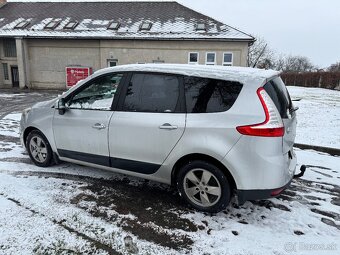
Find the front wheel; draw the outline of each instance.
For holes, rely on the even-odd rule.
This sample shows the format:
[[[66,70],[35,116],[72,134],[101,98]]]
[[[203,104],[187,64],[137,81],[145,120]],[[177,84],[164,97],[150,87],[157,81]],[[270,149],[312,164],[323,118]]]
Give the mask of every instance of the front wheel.
[[[197,160],[188,163],[181,167],[177,176],[177,187],[181,195],[187,203],[197,210],[213,213],[218,212],[226,208],[230,201],[230,186],[228,181],[222,170],[210,163],[203,161]]]
[[[52,150],[48,141],[44,135],[39,131],[37,130],[33,130],[35,131],[30,132],[27,138],[26,143],[26,147],[29,155],[34,164],[40,167],[47,167],[51,165],[52,159]]]

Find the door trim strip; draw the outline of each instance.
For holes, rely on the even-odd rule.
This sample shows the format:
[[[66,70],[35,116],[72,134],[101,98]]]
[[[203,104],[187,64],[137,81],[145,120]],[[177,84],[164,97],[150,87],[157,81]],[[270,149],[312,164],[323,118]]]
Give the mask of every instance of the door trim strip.
[[[145,162],[126,159],[113,157],[103,156],[99,155],[80,152],[58,149],[58,153],[60,157],[63,157],[77,160],[95,164],[124,170],[144,174],[153,174],[157,172],[161,165]]]

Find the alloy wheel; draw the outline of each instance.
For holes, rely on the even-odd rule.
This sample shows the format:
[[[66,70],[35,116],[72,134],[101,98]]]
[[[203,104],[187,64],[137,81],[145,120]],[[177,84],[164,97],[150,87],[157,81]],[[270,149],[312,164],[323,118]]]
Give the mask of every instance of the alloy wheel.
[[[185,175],[183,184],[184,186],[184,190],[187,196],[193,203],[202,207],[208,207],[212,206],[218,202],[220,198],[222,193],[221,186],[217,178],[211,172],[204,169],[197,168],[191,170]]]

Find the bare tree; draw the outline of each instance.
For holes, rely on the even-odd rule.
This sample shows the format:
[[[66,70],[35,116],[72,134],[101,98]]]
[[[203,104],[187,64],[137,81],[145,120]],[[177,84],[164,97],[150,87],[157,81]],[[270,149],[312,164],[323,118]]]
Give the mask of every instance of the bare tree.
[[[302,56],[289,56],[282,59],[280,61],[280,67],[282,71],[287,72],[308,72],[313,71],[317,69],[317,67],[312,64],[310,60],[306,57]]]
[[[340,72],[340,61],[336,63],[331,65],[328,69],[328,71],[333,72]]]
[[[249,47],[248,52],[248,66],[250,67],[267,68],[273,68],[275,60],[273,51],[269,48],[267,42],[261,37],[257,37],[257,39],[254,43],[254,44]]]

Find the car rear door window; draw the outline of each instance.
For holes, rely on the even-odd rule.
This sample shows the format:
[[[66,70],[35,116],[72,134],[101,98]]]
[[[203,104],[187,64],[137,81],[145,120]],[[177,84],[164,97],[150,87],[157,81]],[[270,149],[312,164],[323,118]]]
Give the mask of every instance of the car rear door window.
[[[136,73],[132,75],[131,80],[128,85],[126,96],[123,106],[123,111],[142,112],[152,112],[156,113],[171,112],[176,112],[179,102],[179,82],[178,77],[174,75],[152,74]]]
[[[242,84],[238,82],[221,80],[205,78],[186,76],[184,80],[186,103],[187,113],[204,113],[223,112],[229,110],[235,102],[242,88]]]
[[[268,82],[263,86],[265,90],[271,98],[276,106],[282,118],[288,118],[288,113],[292,106],[291,100],[288,92],[286,87],[281,78],[278,77]]]

